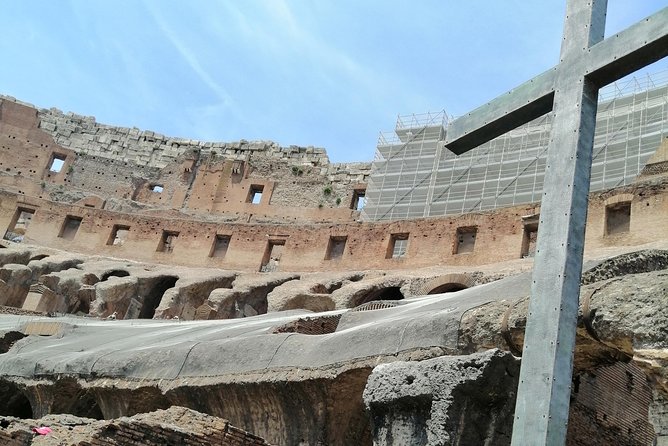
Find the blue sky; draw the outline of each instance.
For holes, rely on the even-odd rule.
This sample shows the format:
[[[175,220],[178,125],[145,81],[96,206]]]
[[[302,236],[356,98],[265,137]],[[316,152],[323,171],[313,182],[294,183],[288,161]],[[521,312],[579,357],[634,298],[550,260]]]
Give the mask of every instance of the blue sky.
[[[379,130],[392,130],[397,115],[443,110],[459,116],[553,66],[557,62],[566,1],[484,0],[367,1],[363,0],[186,0],[74,0],[66,1],[0,0],[4,36],[0,40],[0,92],[43,107],[95,116],[98,122],[155,131],[166,135],[210,141],[273,140],[284,146],[295,145],[325,147],[333,162],[372,160]],[[607,36],[668,5],[668,0],[608,0]],[[665,69],[668,63],[665,59],[652,70]]]

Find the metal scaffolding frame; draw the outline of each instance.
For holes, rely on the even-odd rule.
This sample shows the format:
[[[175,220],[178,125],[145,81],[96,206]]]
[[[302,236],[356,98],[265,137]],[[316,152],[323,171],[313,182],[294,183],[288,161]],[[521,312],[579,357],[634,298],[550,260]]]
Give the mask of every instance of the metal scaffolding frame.
[[[366,194],[367,199],[361,218],[370,221],[390,220],[459,214],[539,201],[542,193],[547,143],[551,125],[551,114],[545,115],[460,156],[455,155],[443,146],[449,116],[444,111],[433,114],[398,116],[394,132],[380,134]],[[658,149],[662,138],[668,134],[668,70],[641,78],[631,77],[607,86],[600,92],[591,176],[591,191],[598,191],[630,183],[643,168],[648,158]]]

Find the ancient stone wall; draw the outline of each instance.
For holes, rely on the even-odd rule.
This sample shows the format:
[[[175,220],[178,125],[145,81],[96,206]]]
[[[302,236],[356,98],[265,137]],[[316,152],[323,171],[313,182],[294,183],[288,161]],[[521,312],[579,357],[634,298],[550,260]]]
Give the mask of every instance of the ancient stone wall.
[[[252,214],[247,223],[206,221],[192,218],[166,218],[166,214],[132,213],[116,212],[84,206],[51,202],[5,192],[0,195],[0,226],[13,234],[18,224],[19,213],[23,210],[33,212],[28,228],[21,228],[26,241],[75,252],[99,254],[130,259],[195,266],[207,266],[246,271],[306,271],[416,268],[441,264],[456,266],[471,266],[525,258],[526,239],[531,236],[539,209],[537,205],[511,207],[489,212],[448,217],[377,223],[330,223],[323,208],[321,223],[270,224],[271,214]],[[668,238],[665,217],[668,213],[668,178],[625,187],[591,196],[586,239],[586,249],[626,245],[640,245]],[[607,233],[607,225],[611,212],[617,212],[623,204],[628,212],[628,226],[619,232]],[[122,243],[115,242],[118,230],[124,231]],[[462,233],[468,238],[465,245],[461,243]]]
[[[461,357],[446,357],[415,362],[385,364],[375,368],[364,391],[365,401],[371,412],[374,432],[374,445],[411,444],[486,444],[509,445],[519,368],[516,357],[492,351]],[[617,445],[652,446],[656,438],[654,427],[648,419],[648,409],[652,400],[652,392],[646,375],[633,363],[616,362],[574,376],[566,445],[571,446],[600,446]],[[485,370],[496,368],[493,374]]]
[[[652,446],[656,435],[653,425],[648,421],[648,409],[653,396],[645,374],[633,363],[621,363],[605,366],[589,372],[574,376],[573,395],[570,411],[567,446],[604,446],[615,444],[646,446]]]
[[[62,113],[56,110],[41,110],[7,97],[0,97],[0,187],[25,195],[72,203],[94,196],[126,209],[132,201],[153,212],[175,210],[188,214],[206,214],[208,218],[248,220],[251,215],[262,214],[262,218],[274,221],[316,220],[351,221],[360,215],[354,210],[354,191],[364,191],[371,163],[330,164],[324,149],[292,146],[284,149],[274,142],[254,142],[214,143],[167,137],[152,132],[97,124],[94,118]]]
[[[205,156],[213,154],[230,159],[245,160],[249,154],[265,152],[272,158],[291,158],[297,163],[321,164],[326,165],[330,163],[325,150],[321,148],[292,146],[286,150],[274,142],[266,141],[240,141],[231,143],[219,142],[205,142],[189,139],[165,136],[151,131],[145,131],[135,128],[116,127],[97,123],[95,118],[69,113],[65,114],[54,108],[39,110],[38,115],[40,128],[51,135],[56,143],[80,153],[134,162],[139,165],[147,165],[152,167],[163,168],[178,159],[180,155],[189,151],[201,152]]]

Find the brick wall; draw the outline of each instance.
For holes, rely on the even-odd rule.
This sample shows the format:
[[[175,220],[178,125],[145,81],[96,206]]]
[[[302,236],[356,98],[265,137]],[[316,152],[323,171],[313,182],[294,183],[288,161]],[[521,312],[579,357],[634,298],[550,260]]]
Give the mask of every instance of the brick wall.
[[[418,268],[437,265],[473,266],[521,259],[524,240],[524,217],[539,212],[537,204],[504,208],[488,212],[447,217],[388,222],[340,222],[273,224],[252,218],[249,223],[220,223],[192,218],[166,218],[164,214],[124,213],[48,201],[0,191],[0,230],[10,230],[18,208],[36,209],[25,236],[27,242],[70,251],[146,261],[194,266],[216,267],[242,271],[258,271],[270,245],[278,243],[284,246],[277,271],[310,271]],[[668,239],[668,226],[664,224],[668,212],[668,178],[645,184],[638,184],[590,196],[585,250],[610,246],[635,246]],[[611,235],[605,233],[606,203],[616,196],[630,197],[630,223],[628,232]],[[458,253],[456,247],[458,229],[476,227],[475,242],[470,252]],[[81,218],[81,225],[72,240],[60,236],[66,216]],[[179,232],[171,252],[157,252],[163,231]],[[108,245],[115,224],[130,227],[123,245]],[[229,237],[229,244],[225,256],[210,256],[217,235]],[[405,250],[398,257],[390,247],[398,234],[405,238]],[[328,251],[332,239],[344,242],[334,257]]]
[[[95,122],[94,118],[62,113],[56,110],[41,110],[0,96],[0,187],[24,195],[72,203],[90,196],[121,200],[158,211],[181,210],[185,212],[220,216],[245,221],[250,218],[302,220],[309,221],[353,221],[360,215],[350,208],[355,190],[363,189],[371,168],[370,163],[331,164],[324,149],[309,147],[280,147],[277,143],[263,141],[255,142],[214,143],[166,137],[153,132],[102,125]],[[248,203],[249,189],[257,184],[265,186],[262,203]],[[51,170],[54,156],[64,162],[57,172]],[[160,186],[160,193],[153,190],[154,186]]]
[[[330,333],[334,333],[337,327],[341,317],[341,314],[328,316],[300,318],[287,324],[281,326],[274,329],[274,333],[298,333],[310,335],[318,335]]]
[[[646,376],[636,365],[618,362],[611,366],[598,368],[592,372],[580,375],[576,377],[570,411],[567,446],[608,446],[612,445],[637,446],[653,446],[655,438],[654,427],[648,422],[648,410],[652,395]]]

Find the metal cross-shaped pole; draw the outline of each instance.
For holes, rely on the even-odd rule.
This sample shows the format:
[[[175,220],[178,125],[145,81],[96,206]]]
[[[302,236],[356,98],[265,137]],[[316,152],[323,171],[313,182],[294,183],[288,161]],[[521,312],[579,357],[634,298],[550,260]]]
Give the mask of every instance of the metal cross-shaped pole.
[[[447,128],[446,147],[457,154],[461,154],[550,111],[554,114],[549,142],[531,293],[513,430],[512,445],[563,445],[566,438],[584,239],[598,93],[600,88],[668,55],[668,7],[619,33],[604,40],[604,34],[607,0],[568,0],[559,64],[528,82],[451,123]]]

